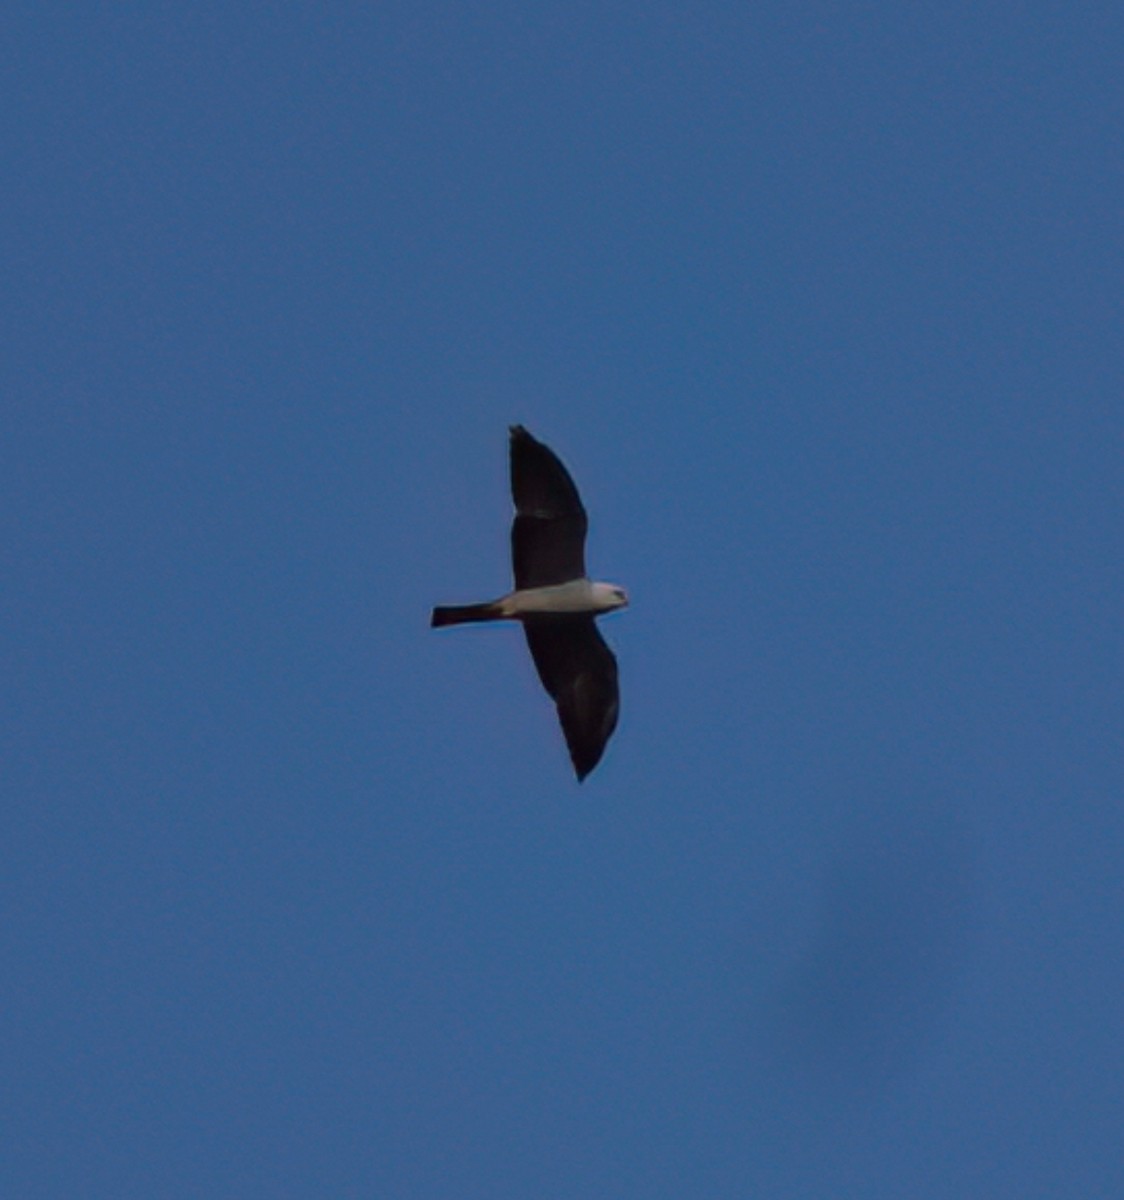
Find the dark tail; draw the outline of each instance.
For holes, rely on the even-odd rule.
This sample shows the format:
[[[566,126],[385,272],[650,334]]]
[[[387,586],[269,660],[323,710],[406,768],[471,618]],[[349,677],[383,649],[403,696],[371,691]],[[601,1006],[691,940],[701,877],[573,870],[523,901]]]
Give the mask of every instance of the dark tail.
[[[496,620],[503,618],[499,603],[491,602],[462,606],[439,606],[432,610],[431,627],[435,628],[449,625]]]

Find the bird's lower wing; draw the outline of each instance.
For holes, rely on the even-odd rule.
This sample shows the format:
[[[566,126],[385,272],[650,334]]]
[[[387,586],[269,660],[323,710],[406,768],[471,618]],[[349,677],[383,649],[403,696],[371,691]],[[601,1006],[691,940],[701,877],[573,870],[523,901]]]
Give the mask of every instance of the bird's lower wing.
[[[524,627],[529,647],[542,683],[555,702],[572,761],[580,781],[597,765],[616,726],[619,713],[618,669],[615,657],[599,633],[593,617],[584,615],[568,617],[545,617],[524,620]]]

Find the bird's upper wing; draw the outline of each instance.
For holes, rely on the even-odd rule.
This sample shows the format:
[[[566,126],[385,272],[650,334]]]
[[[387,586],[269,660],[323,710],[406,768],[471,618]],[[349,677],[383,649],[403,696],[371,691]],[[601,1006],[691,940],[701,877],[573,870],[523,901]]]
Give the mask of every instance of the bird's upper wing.
[[[587,519],[578,491],[565,467],[554,453],[517,424],[510,429],[511,482],[516,514],[512,528],[512,546],[515,586],[520,589],[560,584],[585,576],[584,547]]]
[[[615,657],[601,636],[591,615],[541,617],[524,620],[524,628],[529,647],[542,683],[555,702],[572,761],[580,781],[596,766],[617,723],[619,711],[618,670]]]

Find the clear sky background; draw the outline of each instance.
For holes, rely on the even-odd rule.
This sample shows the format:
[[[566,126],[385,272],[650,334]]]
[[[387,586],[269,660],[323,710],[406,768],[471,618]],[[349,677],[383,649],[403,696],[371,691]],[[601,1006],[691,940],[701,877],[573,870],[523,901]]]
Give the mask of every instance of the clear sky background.
[[[1124,8],[1118,3],[380,3],[9,5],[3,27],[0,698],[0,1192],[6,1197],[466,1200],[1124,1196],[1123,486]],[[630,589],[632,608],[603,622],[622,669],[621,725],[600,767],[579,787],[517,629],[428,630],[430,605],[490,598],[509,586],[506,425],[519,421],[558,451],[591,512],[590,568]]]

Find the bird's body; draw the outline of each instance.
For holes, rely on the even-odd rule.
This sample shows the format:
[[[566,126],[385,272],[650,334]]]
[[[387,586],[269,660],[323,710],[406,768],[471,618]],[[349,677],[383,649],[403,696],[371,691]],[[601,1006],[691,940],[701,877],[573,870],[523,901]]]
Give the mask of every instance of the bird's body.
[[[600,614],[623,606],[623,588],[583,578],[560,584],[516,590],[495,601],[477,605],[459,606],[439,606],[433,610],[433,627],[484,620],[521,619],[534,616]]]
[[[618,585],[591,581],[586,574],[583,549],[588,521],[575,485],[558,457],[519,425],[511,427],[511,476],[516,515],[511,529],[515,590],[497,600],[481,604],[435,607],[430,624],[434,626],[512,619],[521,621],[540,679],[555,702],[577,776],[581,780],[596,766],[617,723],[619,708],[616,660],[596,628],[594,616],[628,605],[627,594]]]

